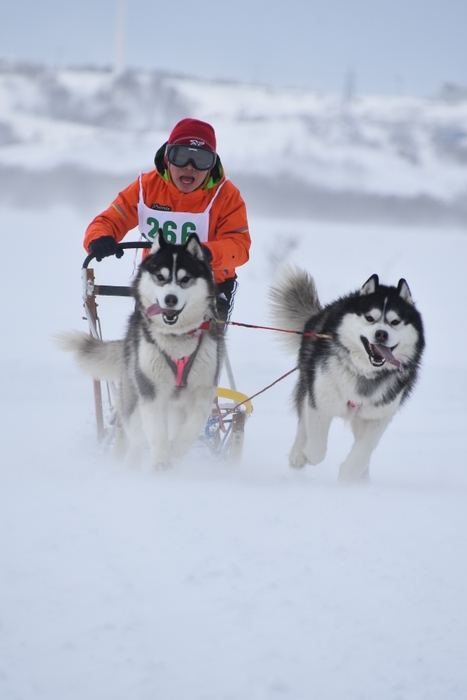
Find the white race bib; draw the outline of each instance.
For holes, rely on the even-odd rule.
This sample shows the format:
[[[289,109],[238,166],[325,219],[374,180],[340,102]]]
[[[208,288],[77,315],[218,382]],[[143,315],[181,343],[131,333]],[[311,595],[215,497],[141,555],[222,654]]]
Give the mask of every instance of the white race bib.
[[[191,233],[196,233],[201,242],[207,242],[209,230],[209,212],[198,213],[180,212],[170,212],[151,209],[141,202],[138,205],[138,225],[140,232],[145,239],[152,242],[161,228],[166,241],[173,244],[185,244]]]
[[[167,242],[174,244],[184,244],[192,233],[196,233],[200,241],[204,243],[208,241],[210,208],[228,178],[222,183],[205,211],[201,213],[179,212],[156,210],[146,206],[143,196],[141,173],[139,177],[140,189],[138,208],[138,227],[141,234],[148,241],[152,243],[160,228]]]

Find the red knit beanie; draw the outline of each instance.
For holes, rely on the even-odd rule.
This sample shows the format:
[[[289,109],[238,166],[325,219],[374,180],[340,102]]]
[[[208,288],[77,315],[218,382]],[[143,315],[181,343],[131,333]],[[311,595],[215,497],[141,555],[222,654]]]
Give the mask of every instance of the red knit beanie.
[[[168,145],[179,144],[186,144],[206,148],[214,152],[216,151],[216,137],[213,127],[207,123],[196,119],[186,118],[177,123],[170,135],[168,141]]]

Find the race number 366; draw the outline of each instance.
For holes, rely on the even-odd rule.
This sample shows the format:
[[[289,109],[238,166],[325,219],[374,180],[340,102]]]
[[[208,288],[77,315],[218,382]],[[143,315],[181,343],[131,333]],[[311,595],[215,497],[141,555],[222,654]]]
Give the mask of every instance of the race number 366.
[[[165,240],[169,243],[174,244],[178,243],[185,244],[190,234],[197,232],[196,231],[196,226],[194,223],[187,221],[183,223],[179,231],[177,225],[174,221],[167,220],[161,226],[157,219],[151,217],[147,219],[147,224],[152,227],[146,234],[148,239],[153,240],[161,227]]]

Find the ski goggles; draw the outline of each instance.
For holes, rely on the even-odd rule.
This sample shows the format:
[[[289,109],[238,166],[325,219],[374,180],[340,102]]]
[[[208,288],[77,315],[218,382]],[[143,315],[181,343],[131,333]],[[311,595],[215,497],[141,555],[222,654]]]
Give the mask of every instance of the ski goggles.
[[[166,155],[168,162],[177,167],[183,168],[191,163],[195,169],[200,171],[211,170],[216,162],[217,154],[211,150],[187,145],[168,145],[166,149]]]

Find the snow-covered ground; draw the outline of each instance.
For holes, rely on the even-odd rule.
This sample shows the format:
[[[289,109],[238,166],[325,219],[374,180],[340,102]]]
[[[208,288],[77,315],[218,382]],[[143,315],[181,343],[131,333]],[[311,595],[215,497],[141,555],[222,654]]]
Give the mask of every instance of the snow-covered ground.
[[[375,271],[386,284],[405,276],[426,323],[427,349],[420,382],[408,404],[397,414],[373,456],[370,486],[345,487],[336,483],[337,468],[351,442],[346,428],[337,422],[332,429],[329,453],[323,465],[292,474],[286,463],[296,424],[289,402],[294,380],[291,376],[254,400],[254,412],[248,421],[243,462],[230,468],[195,453],[169,473],[130,472],[96,449],[91,384],[51,342],[53,332],[82,327],[80,268],[84,253],[80,245],[87,220],[66,208],[43,211],[0,209],[3,271],[1,364],[0,569],[0,697],[4,700],[261,700],[277,698],[331,700],[463,700],[467,695],[466,643],[467,639],[467,475],[466,460],[467,372],[461,349],[467,344],[465,317],[467,236],[464,230],[353,226],[251,219],[253,243],[251,260],[241,271],[234,321],[268,325],[267,286],[279,262],[288,258],[312,271],[324,302],[357,288]],[[293,358],[284,356],[268,332],[232,327],[227,336],[238,389],[252,395],[293,367]],[[129,309],[126,300],[103,300],[100,309],[106,338],[119,336]],[[128,252],[121,261],[107,260],[95,267],[98,281],[127,283],[134,260]]]

